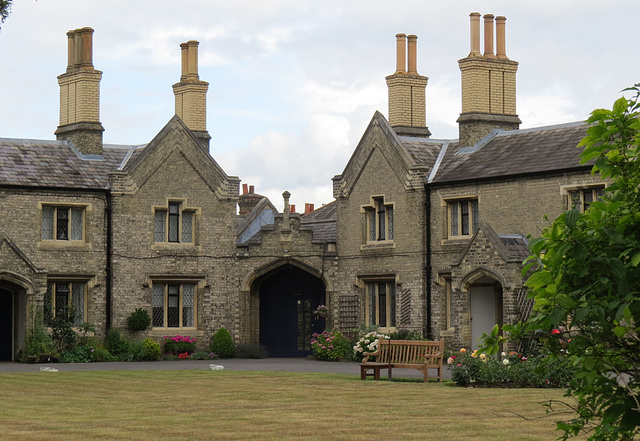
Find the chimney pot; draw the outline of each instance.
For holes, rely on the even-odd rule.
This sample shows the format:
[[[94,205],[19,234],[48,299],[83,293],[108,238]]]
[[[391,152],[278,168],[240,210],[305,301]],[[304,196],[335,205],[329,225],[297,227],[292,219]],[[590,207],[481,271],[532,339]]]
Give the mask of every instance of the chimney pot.
[[[249,192],[250,194],[254,194],[254,185],[250,185],[249,188]]]
[[[494,45],[494,29],[493,31],[494,23],[494,15],[490,14],[486,14],[484,17],[484,52],[483,56],[489,58],[495,58],[493,47]]]
[[[397,43],[397,52],[396,69],[396,73],[406,73],[406,35],[402,33],[396,35]]]
[[[417,69],[417,35],[408,35],[408,74],[416,75],[418,74]]]
[[[508,59],[506,52],[506,42],[505,35],[506,21],[506,17],[502,16],[498,16],[496,19],[496,37],[497,49],[496,54],[497,58],[502,59]]]
[[[480,47],[480,19],[481,15],[477,12],[472,12],[470,15],[470,52],[469,56],[481,56]]]
[[[310,213],[314,211],[314,204],[309,203],[305,203],[305,214],[306,214]]]
[[[248,192],[248,184],[244,183],[243,186],[243,194],[247,194]]]
[[[296,209],[295,204],[291,204],[290,207],[290,212],[292,213],[296,213]]]

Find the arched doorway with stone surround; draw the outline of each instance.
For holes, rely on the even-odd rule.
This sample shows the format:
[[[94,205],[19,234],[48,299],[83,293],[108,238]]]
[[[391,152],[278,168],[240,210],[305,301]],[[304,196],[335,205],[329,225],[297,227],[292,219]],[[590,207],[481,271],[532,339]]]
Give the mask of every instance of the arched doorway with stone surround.
[[[27,291],[25,287],[8,280],[0,275],[0,361],[10,361],[15,360],[19,350],[24,347],[26,336],[26,305]]]
[[[313,333],[322,332],[326,325],[326,319],[312,313],[320,304],[326,304],[326,285],[321,277],[314,269],[295,261],[280,262],[263,269],[262,274],[254,279],[251,288],[252,319],[258,321],[253,326],[258,332],[258,342],[266,347],[271,357],[303,357],[311,354],[311,340]]]
[[[484,333],[489,334],[495,325],[502,327],[504,320],[504,305],[503,296],[504,278],[499,274],[487,268],[480,268],[468,274],[464,279],[462,283],[462,290],[468,293],[469,309],[469,317],[470,347],[475,350],[482,345],[479,340]]]

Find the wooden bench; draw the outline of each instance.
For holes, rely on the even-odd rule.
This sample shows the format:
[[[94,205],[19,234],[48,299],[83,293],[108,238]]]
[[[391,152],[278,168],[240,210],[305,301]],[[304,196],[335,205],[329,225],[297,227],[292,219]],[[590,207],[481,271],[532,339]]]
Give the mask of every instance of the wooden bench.
[[[443,356],[444,348],[444,340],[438,341],[394,340],[386,340],[380,339],[378,342],[378,349],[374,352],[364,352],[365,357],[360,365],[361,379],[365,380],[367,376],[373,376],[374,380],[380,380],[380,369],[388,369],[388,379],[392,380],[392,369],[397,368],[403,368],[416,369],[423,372],[425,382],[428,382],[428,369],[436,369],[438,374],[438,381],[442,381]],[[375,361],[369,361],[369,358],[376,356]]]

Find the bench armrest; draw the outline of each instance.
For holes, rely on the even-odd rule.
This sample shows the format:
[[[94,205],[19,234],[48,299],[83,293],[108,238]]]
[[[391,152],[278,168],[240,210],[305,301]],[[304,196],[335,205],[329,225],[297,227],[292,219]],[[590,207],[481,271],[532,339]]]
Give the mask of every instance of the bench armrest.
[[[379,355],[380,351],[379,347],[375,352],[364,352],[363,355],[364,357],[362,361],[363,363],[367,363],[370,356],[371,357]]]

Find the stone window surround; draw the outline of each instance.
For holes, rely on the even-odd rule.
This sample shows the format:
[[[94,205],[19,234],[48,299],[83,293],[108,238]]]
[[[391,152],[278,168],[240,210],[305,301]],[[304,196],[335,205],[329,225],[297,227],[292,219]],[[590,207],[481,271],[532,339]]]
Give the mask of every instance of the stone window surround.
[[[440,334],[443,336],[451,336],[455,335],[455,328],[452,323],[453,299],[452,279],[450,273],[445,273],[443,274],[439,274],[438,279],[439,284],[443,287],[444,299],[444,305],[442,317],[443,319],[443,327],[442,325]]]
[[[571,197],[570,193],[576,191],[595,190],[599,190],[604,189],[609,185],[601,180],[596,182],[588,182],[583,184],[579,184],[565,185],[560,186],[560,194],[562,198],[562,209],[565,210],[571,209]],[[584,209],[579,209],[583,214]],[[582,196],[581,199],[582,202]]]
[[[160,248],[183,247],[199,247],[199,241],[198,226],[201,213],[201,208],[187,206],[187,198],[167,198],[164,205],[152,205],[151,210],[152,220],[153,218],[151,235],[152,241],[152,249]],[[178,223],[178,235],[179,241],[175,242],[168,241],[169,209],[170,204],[180,204],[179,212],[180,220]],[[192,238],[191,242],[183,242],[182,232],[182,214],[185,212],[190,212],[193,214],[192,221]],[[156,215],[158,211],[166,211],[166,218],[164,226],[164,241],[155,241]]]
[[[87,237],[87,222],[89,215],[93,210],[92,203],[80,202],[50,201],[38,201],[38,207],[40,222],[39,224],[40,232],[39,236],[41,240],[37,244],[37,248],[87,248],[91,249],[91,244]],[[54,239],[42,239],[43,234],[42,227],[42,221],[45,207],[51,207],[55,208],[64,207],[72,209],[83,209],[82,227],[83,225],[82,239],[56,239],[55,228],[56,216],[54,215]],[[69,222],[71,225],[71,218]]]
[[[90,322],[90,317],[88,316],[89,310],[89,305],[91,301],[90,296],[90,292],[96,285],[96,277],[92,275],[74,275],[56,274],[47,276],[47,290],[51,284],[55,283],[84,284],[84,293],[82,322],[85,323]],[[55,317],[55,308],[53,304],[52,306],[53,310],[52,312]],[[72,328],[78,330],[75,326]]]
[[[388,202],[384,194],[370,195],[370,204],[360,206],[360,211],[363,217],[363,242],[360,249],[384,247],[395,247],[394,237],[395,219],[394,221],[395,207],[395,202]],[[384,239],[379,239],[380,236],[379,225],[380,227],[379,208],[380,203],[385,208],[384,212],[385,216],[384,221]],[[376,222],[375,229],[375,240],[371,240],[371,216],[372,210],[375,215]]]
[[[178,330],[188,330],[192,333],[198,329],[198,304],[203,291],[206,287],[206,283],[203,277],[197,276],[156,275],[149,276],[149,283],[144,285],[149,287],[151,291],[151,314],[152,322],[150,330],[151,334],[155,335],[154,331],[160,331],[163,336],[171,332]],[[180,315],[182,316],[183,293],[183,285],[193,285],[194,289],[193,296],[193,326],[181,326],[176,327],[162,326],[153,326],[153,288],[154,284],[162,284],[166,286],[171,285],[180,285],[179,293]],[[165,325],[167,322],[167,313],[168,301],[167,290],[165,289],[163,311],[164,316],[163,321]],[[183,320],[182,317],[179,320],[181,325]]]
[[[361,305],[364,305],[364,322],[368,327],[369,323],[369,286],[374,283],[385,283],[394,287],[395,297],[394,295],[395,303],[393,309],[396,313],[395,320],[397,324],[397,306],[398,302],[397,295],[397,288],[401,285],[398,274],[372,274],[368,275],[361,275],[357,276],[356,286],[360,289],[363,301]],[[388,333],[397,331],[397,326],[379,327],[380,332],[384,332]],[[391,296],[387,292],[387,312],[390,311],[390,303]]]
[[[474,224],[478,226],[479,219],[474,219],[472,208],[469,212],[469,234],[467,235],[460,234],[456,235],[451,235],[451,207],[453,203],[465,201],[475,201],[478,208],[477,210],[479,214],[480,198],[477,194],[463,194],[465,195],[447,196],[441,196],[441,206],[443,210],[443,238],[442,242],[443,244],[449,241],[454,241],[467,240],[471,238],[475,232]],[[459,222],[459,230],[461,226]]]

